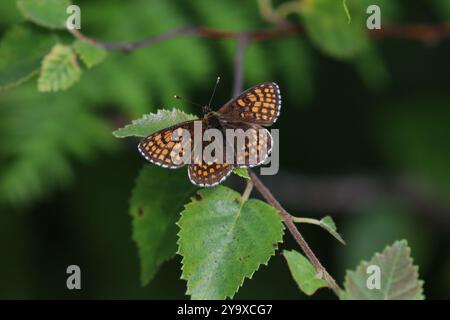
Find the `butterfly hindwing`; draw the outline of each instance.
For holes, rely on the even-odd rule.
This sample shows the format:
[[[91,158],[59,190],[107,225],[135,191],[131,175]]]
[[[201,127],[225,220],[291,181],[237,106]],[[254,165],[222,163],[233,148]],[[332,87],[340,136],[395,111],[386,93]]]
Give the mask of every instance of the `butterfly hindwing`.
[[[234,165],[226,163],[221,163],[213,162],[208,164],[203,161],[199,163],[189,165],[188,173],[190,181],[194,184],[203,187],[211,187],[219,184],[225,180],[231,173],[234,167]]]
[[[272,150],[273,140],[272,136],[268,130],[259,125],[239,122],[241,123],[229,123],[229,127],[235,130],[236,133],[239,129],[243,131],[243,141],[238,142],[236,138],[235,141],[227,141],[228,145],[235,144],[232,146],[234,153],[233,163],[238,167],[248,168],[249,167],[254,167],[262,164],[269,156]]]
[[[276,122],[280,112],[281,106],[281,97],[279,88],[277,84],[273,82],[268,82],[253,87],[245,91],[236,98],[231,100],[218,111],[220,113],[225,117],[261,125],[265,126],[269,126]]]

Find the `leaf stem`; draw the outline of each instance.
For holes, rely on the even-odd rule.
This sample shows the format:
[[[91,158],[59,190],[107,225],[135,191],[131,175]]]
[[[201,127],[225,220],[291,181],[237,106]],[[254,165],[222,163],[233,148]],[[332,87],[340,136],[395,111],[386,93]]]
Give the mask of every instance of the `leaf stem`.
[[[293,13],[298,12],[300,7],[300,1],[297,0],[281,3],[275,10],[272,5],[271,0],[259,0],[258,3],[260,13],[263,18],[267,21],[271,23],[277,24],[281,24],[286,23],[285,18],[289,15]]]
[[[320,220],[314,219],[313,218],[299,217],[292,216],[292,220],[296,223],[305,223],[317,225],[321,226],[320,225]]]

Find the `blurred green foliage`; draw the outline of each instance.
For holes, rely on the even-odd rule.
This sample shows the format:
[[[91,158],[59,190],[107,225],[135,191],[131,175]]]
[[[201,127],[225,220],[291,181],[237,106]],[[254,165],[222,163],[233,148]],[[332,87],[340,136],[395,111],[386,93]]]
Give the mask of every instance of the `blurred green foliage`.
[[[14,0],[0,2],[0,157],[0,298],[94,297],[99,298],[184,298],[185,282],[179,279],[179,257],[165,265],[147,287],[139,287],[139,262],[131,236],[131,219],[127,212],[130,191],[142,161],[133,143],[119,143],[110,132],[147,112],[176,107],[194,114],[199,112],[172,98],[175,93],[201,102],[206,101],[216,76],[220,74],[223,79],[216,102],[224,103],[230,97],[235,43],[227,40],[216,41],[190,37],[178,38],[130,53],[108,52],[101,63],[91,68],[78,61],[82,71],[81,79],[65,91],[50,93],[38,92],[37,83],[40,62],[57,41],[70,46],[74,38],[65,31],[52,31],[25,21]],[[346,55],[344,61],[334,50],[344,50],[338,44],[319,44],[324,39],[336,40],[332,32],[325,37],[310,32],[304,35],[251,43],[245,55],[245,85],[249,86],[264,81],[275,81],[281,85],[284,106],[278,126],[281,130],[281,170],[319,176],[325,175],[362,173],[378,176],[407,176],[423,181],[426,194],[440,211],[432,208],[418,210],[402,199],[393,198],[354,212],[326,212],[334,217],[348,246],[343,248],[313,227],[305,229],[305,235],[333,274],[343,279],[344,271],[396,239],[407,238],[419,266],[428,299],[450,296],[448,267],[450,257],[446,244],[449,240],[450,149],[449,40],[432,45],[399,39],[368,40],[364,50]],[[271,27],[259,14],[257,1],[127,1],[80,0],[83,33],[104,40],[136,40],[186,25],[200,25],[238,31]],[[435,24],[450,20],[450,7],[447,0],[422,1],[364,0],[359,2],[347,0],[353,23],[349,27],[342,6],[338,5],[342,28],[353,28],[364,21],[366,14],[354,8],[377,3],[382,9],[382,24]],[[237,298],[300,298],[281,255],[277,255],[238,293]],[[70,292],[65,289],[65,268],[74,262],[82,267],[85,286],[82,292]],[[303,12],[288,16],[293,23],[310,25]],[[283,247],[293,248],[294,244],[286,238]],[[321,298],[333,297],[327,292],[318,292]],[[304,208],[289,208],[301,213]]]

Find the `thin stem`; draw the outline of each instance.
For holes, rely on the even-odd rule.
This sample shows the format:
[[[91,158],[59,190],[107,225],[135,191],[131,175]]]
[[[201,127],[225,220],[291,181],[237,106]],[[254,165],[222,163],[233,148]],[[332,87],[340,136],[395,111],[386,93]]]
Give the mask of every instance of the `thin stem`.
[[[271,0],[258,0],[258,6],[260,14],[265,20],[271,23],[278,24],[282,21],[282,18],[279,16],[277,11],[273,8]]]
[[[254,184],[256,189],[258,190],[268,203],[272,205],[279,213],[284,222],[288,229],[307,257],[314,267],[317,273],[323,275],[324,280],[328,283],[330,288],[334,291],[337,296],[340,296],[341,289],[333,278],[322,265],[301,234],[295,225],[292,216],[286,211],[272,194],[269,189],[265,186],[252,170],[248,170],[251,178]]]
[[[276,10],[277,13],[280,18],[284,21],[286,17],[290,15],[291,14],[296,13],[299,11],[299,7],[300,7],[299,1],[294,0],[294,1],[285,2],[280,4]]]
[[[198,32],[198,28],[194,27],[186,27],[168,31],[158,35],[150,37],[135,41],[125,42],[113,42],[103,41],[88,37],[83,34],[78,30],[74,29],[69,29],[69,32],[77,38],[95,45],[101,46],[107,50],[116,51],[132,52],[137,49],[145,47],[149,47],[160,42],[168,40],[182,36],[194,35]]]
[[[247,201],[253,189],[254,184],[253,184],[252,180],[248,179],[246,179],[247,182],[246,187],[242,195],[242,198],[243,202]]]
[[[315,219],[311,218],[301,217],[296,217],[292,216],[292,220],[296,223],[304,223],[318,225],[320,226],[320,220]]]

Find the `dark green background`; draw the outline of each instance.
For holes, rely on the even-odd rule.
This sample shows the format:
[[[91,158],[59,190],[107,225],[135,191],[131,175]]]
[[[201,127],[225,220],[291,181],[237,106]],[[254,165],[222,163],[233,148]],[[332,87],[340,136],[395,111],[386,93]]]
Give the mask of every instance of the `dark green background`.
[[[216,106],[228,100],[232,89],[234,44],[228,40],[182,39],[164,43],[129,54],[113,53],[100,65],[84,72],[81,81],[65,92],[46,94],[37,92],[35,79],[0,96],[0,179],[10,176],[16,183],[4,184],[0,205],[0,298],[185,298],[185,282],[180,279],[180,256],[165,264],[148,287],[140,287],[137,250],[131,239],[131,218],[128,213],[128,202],[134,180],[144,161],[136,150],[136,140],[116,140],[109,132],[135,118],[162,107],[178,107],[200,113],[171,98],[175,93],[203,103],[208,99],[216,76],[220,74],[222,79],[215,102]],[[283,108],[276,128],[281,129],[280,176],[313,179],[364,176],[378,181],[400,176],[418,180],[426,195],[427,206],[417,206],[381,185],[385,196],[352,209],[325,211],[328,194],[317,193],[316,206],[297,205],[286,209],[297,215],[318,217],[331,214],[348,245],[344,247],[325,232],[313,226],[299,226],[307,240],[333,276],[342,284],[346,269],[353,269],[361,259],[367,259],[397,239],[407,238],[424,283],[427,298],[448,298],[450,294],[450,257],[448,248],[450,224],[450,39],[431,44],[401,39],[375,40],[373,44],[387,71],[388,78],[379,77],[378,66],[365,59],[358,65],[354,60],[342,61],[324,54],[304,35],[251,44],[246,55],[245,87],[266,81],[278,82],[283,96]],[[131,40],[153,35],[177,26],[202,25],[237,30],[248,30],[271,27],[259,16],[256,1],[89,1],[76,1],[82,9],[82,31],[90,36],[111,40]],[[252,280],[247,280],[235,298],[304,299],[292,280],[283,257],[278,252],[267,267],[261,267]],[[33,137],[36,122],[50,121],[57,135],[69,136],[87,149],[80,153],[64,151],[65,142],[49,146],[42,140],[39,157],[50,160],[31,168],[39,173],[31,177],[15,163],[20,161],[13,151],[23,141]],[[393,24],[434,24],[448,20],[450,9],[444,12],[445,1],[372,1],[381,4]],[[21,18],[12,0],[0,4],[0,35]],[[66,290],[66,266],[76,264],[82,268],[82,291]],[[94,116],[104,127],[88,122],[78,127],[59,123],[61,117],[51,109],[56,108],[71,119]],[[283,179],[267,176],[262,179],[283,200]],[[288,233],[282,248],[297,248]],[[330,291],[322,290],[315,298],[334,298]],[[230,184],[242,189],[243,181],[234,176]],[[49,161],[60,153],[64,155],[65,161]],[[294,15],[291,22],[301,24],[301,19]]]

